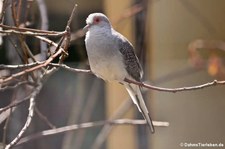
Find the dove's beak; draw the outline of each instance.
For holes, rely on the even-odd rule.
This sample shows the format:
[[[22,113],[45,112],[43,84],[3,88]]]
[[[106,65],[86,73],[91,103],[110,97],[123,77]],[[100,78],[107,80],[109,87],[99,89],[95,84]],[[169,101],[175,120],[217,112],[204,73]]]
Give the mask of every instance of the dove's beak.
[[[90,26],[90,24],[87,24],[83,29],[84,33],[87,33]]]

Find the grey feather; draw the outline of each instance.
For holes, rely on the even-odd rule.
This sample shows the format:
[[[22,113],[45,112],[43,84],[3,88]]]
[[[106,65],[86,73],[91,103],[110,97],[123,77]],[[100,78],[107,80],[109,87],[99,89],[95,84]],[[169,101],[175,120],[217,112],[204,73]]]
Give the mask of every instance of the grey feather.
[[[147,108],[145,104],[144,100],[142,96],[141,91],[139,86],[125,83],[126,84],[124,84],[135,105],[136,105],[138,109],[142,114],[146,121],[149,126],[150,129],[153,134],[154,132],[154,128],[151,117],[150,116]]]
[[[114,32],[115,35],[120,37],[116,39],[119,39],[119,50],[121,53],[123,57],[124,62],[127,73],[131,76],[131,78],[136,80],[137,81],[141,81],[141,79],[143,75],[143,71],[139,61],[134,51],[134,49],[131,43],[123,36],[119,33],[118,32]],[[152,133],[154,133],[154,127],[150,116],[148,110],[146,106],[140,90],[140,87],[136,85],[132,85],[130,84],[124,83],[125,86],[134,103],[142,114],[145,119]]]
[[[121,39],[119,41],[119,48],[120,46],[119,50],[123,56],[124,60],[124,63],[127,71],[130,76],[137,81],[140,81],[143,75],[143,71],[139,61],[134,51],[134,49],[131,43],[124,37],[120,34],[118,32],[118,36],[122,37],[117,39]]]

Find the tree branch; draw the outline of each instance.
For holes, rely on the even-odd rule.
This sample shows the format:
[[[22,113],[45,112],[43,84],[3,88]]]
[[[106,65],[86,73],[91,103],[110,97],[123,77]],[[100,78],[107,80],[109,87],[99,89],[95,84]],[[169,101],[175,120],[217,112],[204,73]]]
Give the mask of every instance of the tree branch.
[[[91,74],[92,73],[91,70],[86,69],[82,69],[72,68],[64,64],[60,64],[52,63],[51,62],[58,54],[59,56],[59,52],[57,52],[52,58],[50,57],[48,61],[49,62],[38,62],[29,64],[21,65],[0,65],[0,68],[3,69],[3,68],[14,69],[30,67],[30,68],[12,76],[8,77],[7,81],[8,80],[13,78],[11,77],[16,77],[21,75],[22,74],[33,71],[40,68],[48,65],[50,66],[59,67],[68,70],[72,72],[79,73],[87,73]],[[201,89],[213,86],[224,85],[225,85],[225,81],[222,81],[214,80],[210,82],[198,85],[186,87],[172,88],[165,88],[159,87],[152,85],[136,81],[125,78],[124,81],[130,83],[138,85],[145,88],[154,90],[159,91],[177,93],[175,92],[189,91]],[[6,79],[2,79],[4,80],[0,80],[1,81],[6,81]],[[54,43],[54,47],[55,46],[58,44]]]
[[[30,68],[23,71],[21,71],[6,78],[0,79],[0,84],[2,84],[6,82],[16,78],[22,75],[26,74],[30,72],[32,72],[36,70],[41,69],[41,68],[46,66],[50,63],[58,56],[64,51],[60,46],[60,44],[56,44],[56,43],[48,39],[41,36],[35,36],[38,38],[46,42],[55,47],[56,47],[56,50],[57,52],[51,56],[45,61],[44,62],[44,63]]]
[[[35,134],[28,136],[25,137],[20,140],[17,145],[20,145],[36,139],[37,139],[52,135],[63,133],[70,131],[74,131],[79,129],[90,128],[96,127],[104,125],[140,125],[146,125],[146,121],[144,120],[139,120],[123,119],[119,119],[117,120],[109,121],[105,121],[89,122],[85,123],[77,124],[61,127],[54,129],[45,130],[41,132],[39,132]],[[169,123],[167,122],[153,121],[153,125],[157,127],[165,127],[169,126]]]
[[[213,86],[220,85],[225,85],[225,81],[220,81],[214,80],[214,81],[199,85],[187,87],[173,88],[164,88],[151,85],[140,82],[139,82],[125,78],[124,82],[125,81],[129,83],[132,83],[140,86],[143,87],[154,90],[159,91],[170,92],[174,93],[184,91],[188,91],[201,89]]]
[[[199,85],[186,87],[174,88],[165,88],[159,87],[152,85],[136,81],[125,78],[125,80],[123,81],[130,83],[138,85],[145,88],[155,90],[157,91],[170,92],[174,93],[184,91],[188,91],[201,89],[213,86],[224,85],[225,85],[225,81],[220,81],[214,80],[210,82]],[[56,67],[60,67],[67,70],[74,72],[93,73],[90,71],[92,70],[88,70],[72,68],[64,64],[56,64],[50,63],[49,65],[55,66]]]
[[[40,91],[43,85],[40,83],[36,88],[32,94],[31,93],[30,103],[28,116],[26,121],[23,127],[15,138],[10,143],[6,145],[5,149],[9,149],[13,147],[13,146],[17,144],[24,134],[25,132],[28,128],[29,127],[32,120],[34,114],[35,100],[36,97]]]
[[[10,34],[10,30],[12,34],[13,32],[17,33],[21,33],[26,35],[26,32],[28,35],[37,36],[34,34],[39,33],[39,35],[46,36],[64,36],[66,33],[66,31],[59,32],[55,31],[51,31],[41,30],[29,28],[18,27],[10,26],[2,24],[0,24],[0,27],[4,28],[2,29],[7,29],[3,31],[8,31]]]

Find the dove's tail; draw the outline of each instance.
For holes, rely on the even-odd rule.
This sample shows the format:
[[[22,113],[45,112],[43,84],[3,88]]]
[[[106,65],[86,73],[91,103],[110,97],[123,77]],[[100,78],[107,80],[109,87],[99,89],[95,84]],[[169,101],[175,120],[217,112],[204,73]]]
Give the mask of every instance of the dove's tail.
[[[142,94],[140,90],[140,87],[138,85],[124,84],[126,88],[134,103],[137,107],[139,111],[140,111],[147,122],[152,133],[154,133],[154,127],[150,116],[147,108],[144,101]]]

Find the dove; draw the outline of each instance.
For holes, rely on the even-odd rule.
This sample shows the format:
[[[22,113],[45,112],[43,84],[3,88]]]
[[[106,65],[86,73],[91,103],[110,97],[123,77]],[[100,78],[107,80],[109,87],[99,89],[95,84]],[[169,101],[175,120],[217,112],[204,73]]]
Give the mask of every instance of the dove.
[[[128,79],[140,82],[143,75],[143,71],[138,58],[135,53],[133,45],[121,34],[115,30],[113,28],[108,18],[104,14],[100,13],[92,13],[87,17],[86,22],[87,25],[82,29],[86,32],[85,43],[86,49],[91,71],[98,77],[106,81],[115,81],[120,83],[124,85],[133,102],[137,107],[142,114],[148,125],[152,133],[154,133],[154,127],[150,116],[141,92],[140,86],[133,84],[128,83],[123,80]]]

